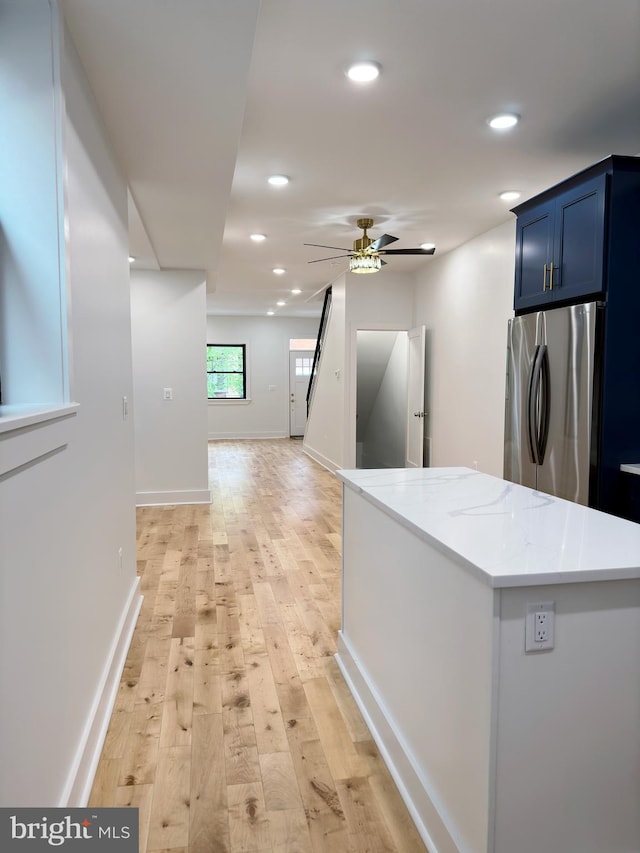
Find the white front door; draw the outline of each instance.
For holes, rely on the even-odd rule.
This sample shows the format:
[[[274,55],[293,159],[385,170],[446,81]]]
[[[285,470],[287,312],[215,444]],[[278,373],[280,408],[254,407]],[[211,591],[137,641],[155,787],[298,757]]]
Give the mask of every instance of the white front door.
[[[304,436],[307,418],[307,403],[306,399],[314,356],[314,350],[296,350],[290,352],[290,436]]]
[[[425,326],[420,326],[409,331],[408,380],[407,415],[406,467],[423,467],[424,461],[424,424],[425,414],[424,407],[426,330]]]

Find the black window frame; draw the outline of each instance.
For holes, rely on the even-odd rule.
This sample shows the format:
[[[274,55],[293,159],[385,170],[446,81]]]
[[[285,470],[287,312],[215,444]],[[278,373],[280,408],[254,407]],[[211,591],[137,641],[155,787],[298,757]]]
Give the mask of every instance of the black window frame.
[[[232,397],[210,397],[207,383],[207,397],[208,401],[230,401],[247,400],[247,359],[246,344],[242,343],[206,343],[207,351],[207,356],[209,347],[242,349],[242,371],[211,371],[207,369],[207,380],[210,375],[242,375],[242,385],[243,395]]]

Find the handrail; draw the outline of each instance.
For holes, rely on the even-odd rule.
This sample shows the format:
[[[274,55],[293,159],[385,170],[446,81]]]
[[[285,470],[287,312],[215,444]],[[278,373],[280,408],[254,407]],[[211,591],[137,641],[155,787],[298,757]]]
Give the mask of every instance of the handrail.
[[[306,399],[307,405],[307,416],[309,415],[310,407],[321,355],[328,322],[328,315],[331,302],[332,287],[330,285],[325,292],[324,300],[317,340]]]

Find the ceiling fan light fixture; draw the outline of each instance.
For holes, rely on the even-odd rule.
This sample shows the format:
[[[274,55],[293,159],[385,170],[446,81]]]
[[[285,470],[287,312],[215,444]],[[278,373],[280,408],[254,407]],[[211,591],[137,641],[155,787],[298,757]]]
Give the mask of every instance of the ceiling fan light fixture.
[[[359,61],[351,64],[346,71],[347,77],[354,82],[363,83],[371,82],[377,78],[381,71],[381,65],[374,61]]]
[[[349,266],[350,272],[358,274],[369,274],[377,272],[381,269],[381,258],[376,254],[359,254],[351,257],[349,261]]]
[[[517,114],[509,113],[505,113],[494,116],[488,120],[488,123],[491,128],[495,130],[506,130],[512,128],[519,122],[520,118]]]
[[[280,187],[284,186],[288,184],[290,180],[288,176],[281,174],[275,174],[270,176],[267,180],[269,184],[276,187]]]

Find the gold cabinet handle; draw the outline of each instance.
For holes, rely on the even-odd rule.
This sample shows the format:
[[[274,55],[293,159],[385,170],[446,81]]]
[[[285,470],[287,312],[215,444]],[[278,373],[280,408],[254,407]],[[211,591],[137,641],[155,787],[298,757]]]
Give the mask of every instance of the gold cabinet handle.
[[[545,262],[543,269],[543,292],[546,291],[546,283],[547,269],[547,265]]]

